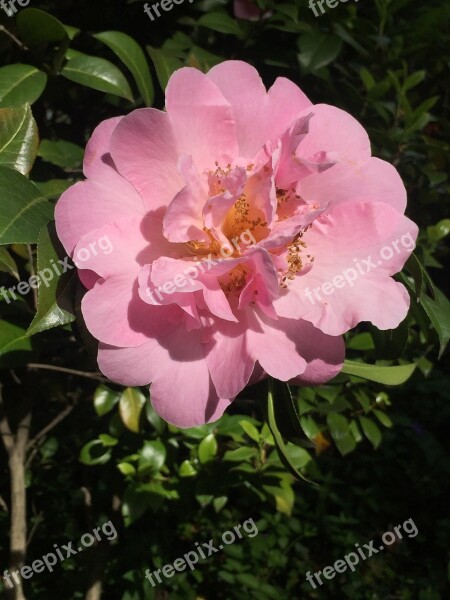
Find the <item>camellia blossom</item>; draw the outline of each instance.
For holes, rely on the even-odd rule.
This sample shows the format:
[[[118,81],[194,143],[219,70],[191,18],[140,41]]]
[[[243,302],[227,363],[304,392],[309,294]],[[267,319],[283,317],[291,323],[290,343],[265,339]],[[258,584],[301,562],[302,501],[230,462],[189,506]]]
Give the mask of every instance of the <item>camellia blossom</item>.
[[[166,111],[144,108],[99,124],[87,145],[84,163],[86,180],[75,184],[62,195],[56,207],[56,230],[68,254],[76,261],[81,281],[88,290],[82,299],[82,311],[88,330],[99,340],[98,361],[101,371],[112,380],[131,387],[151,384],[152,405],[164,419],[183,428],[217,420],[236,395],[249,384],[268,376],[301,385],[321,384],[338,374],[344,361],[343,334],[364,320],[382,329],[394,328],[405,318],[410,303],[407,291],[391,276],[400,271],[412,251],[418,227],[404,216],[407,194],[395,167],[372,156],[367,132],[351,115],[333,106],[312,103],[294,83],[279,77],[267,92],[255,68],[241,61],[226,61],[205,74],[193,68],[181,68],[172,75],[166,89]],[[109,240],[112,252],[89,252],[100,238]]]

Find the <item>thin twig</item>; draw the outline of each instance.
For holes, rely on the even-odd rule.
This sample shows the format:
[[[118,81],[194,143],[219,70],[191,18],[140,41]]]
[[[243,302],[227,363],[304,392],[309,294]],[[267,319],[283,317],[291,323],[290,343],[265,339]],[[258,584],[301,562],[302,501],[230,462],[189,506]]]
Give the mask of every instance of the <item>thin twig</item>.
[[[8,455],[10,456],[14,448],[15,442],[14,435],[11,430],[9,422],[5,411],[3,398],[2,391],[2,386],[0,383],[0,436],[2,439],[3,443]]]
[[[40,441],[41,438],[45,437],[48,432],[50,431],[64,419],[65,419],[68,414],[74,409],[74,405],[69,405],[51,421],[39,432],[34,436],[34,438],[29,441],[26,447],[27,452],[29,450]]]
[[[31,276],[35,278],[36,276],[35,270],[34,267],[34,260],[32,248],[30,244],[27,244],[27,249],[30,265]],[[38,293],[36,288],[32,287],[33,298],[34,302],[34,307],[37,312],[38,306]]]
[[[19,47],[25,50],[29,49],[16,37],[7,29],[2,25],[0,25],[0,31],[3,32],[12,39],[15,43],[19,45]]]
[[[99,374],[70,369],[65,367],[62,367],[51,365],[35,363],[28,363],[27,366],[32,369],[42,369],[60,372],[91,379],[94,379],[103,382],[108,382],[108,379]]]

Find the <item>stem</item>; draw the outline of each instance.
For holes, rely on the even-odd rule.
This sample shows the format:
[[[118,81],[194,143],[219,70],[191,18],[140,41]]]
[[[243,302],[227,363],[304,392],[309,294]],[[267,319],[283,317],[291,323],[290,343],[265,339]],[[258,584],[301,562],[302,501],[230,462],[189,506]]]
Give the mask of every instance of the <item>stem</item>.
[[[14,578],[14,587],[6,587],[7,597],[13,600],[26,600],[19,571],[24,565],[27,546],[27,524],[25,470],[25,458],[31,420],[31,407],[27,395],[23,412],[18,424],[16,434],[12,432],[5,410],[1,385],[0,387],[0,434],[6,451],[8,455],[8,461],[11,483],[11,498],[10,553],[9,571],[13,577],[15,572],[18,576],[16,581]]]
[[[93,379],[103,382],[108,382],[109,380],[105,377],[99,374],[70,369],[71,368],[62,367],[51,365],[35,363],[28,363],[27,366],[31,369],[41,369],[55,371],[74,375],[86,378]]]

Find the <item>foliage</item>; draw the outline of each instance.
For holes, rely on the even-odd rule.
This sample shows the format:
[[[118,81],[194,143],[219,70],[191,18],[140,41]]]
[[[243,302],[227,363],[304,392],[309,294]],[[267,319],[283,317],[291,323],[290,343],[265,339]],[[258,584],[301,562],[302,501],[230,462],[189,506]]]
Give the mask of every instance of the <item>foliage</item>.
[[[408,0],[378,0],[341,4],[317,18],[302,0],[286,3],[258,0],[262,18],[255,21],[235,19],[230,1],[204,0],[176,5],[154,23],[143,13],[143,2],[96,1],[95,11],[86,0],[48,1],[20,10],[14,19],[1,15],[0,120],[0,280],[6,291],[0,295],[0,361],[3,402],[10,422],[17,427],[24,403],[33,407],[32,433],[25,460],[30,534],[26,564],[111,517],[120,533],[118,543],[103,543],[24,583],[28,597],[39,600],[51,594],[71,600],[82,598],[100,570],[106,598],[114,600],[224,598],[328,598],[438,600],[448,593],[450,521],[445,510],[450,469],[447,428],[450,396],[443,373],[449,361],[444,352],[450,338],[449,285],[442,268],[448,255],[449,130],[448,110],[449,6],[433,0],[424,5]],[[162,422],[147,401],[148,391],[107,384],[95,371],[95,347],[79,316],[82,289],[72,270],[23,295],[16,287],[35,273],[65,259],[52,225],[54,203],[68,186],[81,179],[82,151],[93,128],[102,120],[146,105],[162,108],[164,87],[173,70],[185,64],[205,70],[229,57],[247,60],[257,67],[268,85],[281,74],[300,84],[312,101],[333,103],[354,114],[370,132],[374,154],[397,166],[409,191],[408,215],[422,227],[418,247],[399,278],[411,293],[411,312],[396,331],[383,332],[366,325],[347,335],[347,360],[343,372],[328,384],[314,388],[295,388],[275,383],[268,402],[267,382],[247,389],[218,423],[183,431]],[[362,564],[355,574],[345,573],[315,592],[305,580],[305,572],[322,569],[353,549],[412,516],[420,534],[395,545],[390,552]],[[250,517],[258,523],[259,535],[228,546],[192,572],[183,572],[155,589],[144,578],[145,569],[155,570]],[[0,511],[1,540],[7,540],[9,514]],[[0,560],[8,565],[8,547],[1,541]],[[6,490],[7,461],[3,459],[1,481]],[[7,508],[8,491],[0,493],[1,507]],[[69,369],[59,373],[33,365]]]

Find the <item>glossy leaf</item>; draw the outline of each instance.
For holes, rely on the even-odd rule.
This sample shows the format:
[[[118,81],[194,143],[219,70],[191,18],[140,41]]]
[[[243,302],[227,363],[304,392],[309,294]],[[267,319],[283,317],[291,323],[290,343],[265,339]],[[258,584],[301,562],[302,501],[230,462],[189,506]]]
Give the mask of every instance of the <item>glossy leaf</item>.
[[[28,334],[31,335],[73,322],[75,318],[73,300],[76,279],[74,269],[63,273],[67,266],[64,262],[65,252],[56,235],[55,226],[53,222],[42,229],[38,241],[37,267],[38,289],[38,310],[28,330]],[[64,265],[59,262],[60,258]]]
[[[198,456],[201,463],[204,464],[212,460],[216,456],[218,449],[218,445],[215,436],[211,433],[200,442],[198,449]]]
[[[411,376],[416,368],[416,364],[414,363],[404,365],[392,366],[371,365],[349,360],[345,360],[342,372],[351,375],[386,385],[399,385],[406,382]]]
[[[94,37],[109,47],[119,58],[131,72],[136,82],[138,89],[144,100],[145,106],[152,106],[154,98],[154,89],[149,67],[144,52],[136,41],[131,37],[122,32],[112,31],[108,31],[94,35]]]
[[[68,39],[66,30],[61,22],[54,16],[42,10],[34,8],[27,8],[19,13],[17,17],[17,25],[19,30],[19,34],[21,38],[26,44],[30,48],[41,45],[58,42]]]
[[[0,107],[18,107],[27,103],[31,104],[37,100],[41,95],[45,88],[47,80],[47,75],[33,66],[18,63],[16,64],[8,65],[0,68]]]
[[[62,75],[69,80],[87,87],[103,92],[121,97],[133,102],[133,96],[129,85],[125,77],[119,69],[112,63],[102,58],[79,53],[70,59],[62,71]]]
[[[138,433],[139,431],[139,422],[141,413],[146,401],[145,397],[138,389],[129,387],[122,392],[119,403],[119,411],[122,421],[129,430]]]
[[[339,37],[316,32],[302,34],[299,39],[299,45],[300,53],[298,56],[299,64],[307,71],[316,71],[330,64],[338,55],[342,47],[342,41]]]
[[[14,259],[9,252],[5,247],[0,247],[0,271],[7,272],[18,280],[19,280],[19,275],[17,265]]]
[[[53,206],[28,179],[16,171],[0,166],[0,195],[2,206],[0,213],[0,244],[29,243],[37,243],[41,228],[53,218]]]
[[[99,416],[103,416],[107,414],[112,411],[114,407],[119,401],[120,395],[103,384],[99,386],[95,391],[93,400],[96,413]]]
[[[38,130],[29,105],[15,108],[0,108],[0,165],[14,169],[25,175],[29,173],[36,157],[38,145]]]
[[[39,147],[38,156],[42,158],[45,161],[65,169],[69,169],[71,170],[79,168],[81,171],[81,166],[83,161],[84,151],[80,146],[64,140],[54,141],[43,139]]]

